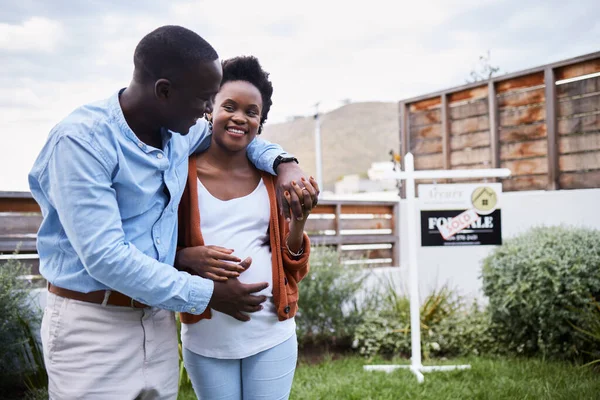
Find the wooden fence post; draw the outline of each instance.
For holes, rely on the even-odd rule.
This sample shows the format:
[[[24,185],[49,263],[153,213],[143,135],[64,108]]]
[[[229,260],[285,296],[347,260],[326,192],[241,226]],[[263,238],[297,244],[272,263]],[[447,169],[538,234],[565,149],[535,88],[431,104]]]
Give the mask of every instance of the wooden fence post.
[[[336,204],[335,212],[336,228],[336,235],[337,243],[336,248],[339,256],[341,256],[342,252],[341,228],[342,226],[341,221],[341,217],[342,207],[341,203],[337,203],[339,204]]]
[[[399,253],[400,245],[399,233],[400,233],[399,227],[400,221],[400,213],[399,204],[398,202],[393,206],[392,223],[392,233],[395,238],[395,242],[392,245],[392,266],[400,267],[400,257]]]
[[[499,151],[500,145],[499,140],[498,117],[499,113],[496,95],[496,90],[494,82],[490,80],[488,83],[488,112],[489,118],[490,140],[491,162],[491,168],[500,168],[500,163]]]
[[[450,119],[449,112],[448,97],[446,93],[442,93],[440,97],[441,97],[441,117],[442,149],[443,165],[443,169],[451,169],[450,148]]]
[[[554,69],[551,67],[546,67],[544,71],[545,97],[546,122],[548,146],[548,190],[555,190],[559,188],[558,179],[559,168],[558,163],[557,128],[557,106],[556,81]]]

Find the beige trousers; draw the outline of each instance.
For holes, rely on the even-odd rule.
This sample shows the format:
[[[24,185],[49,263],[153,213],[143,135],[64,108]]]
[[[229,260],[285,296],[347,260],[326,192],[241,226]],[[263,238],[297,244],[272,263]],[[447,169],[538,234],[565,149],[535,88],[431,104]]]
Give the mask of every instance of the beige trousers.
[[[178,387],[178,347],[175,318],[172,312],[155,308],[141,309],[99,305],[65,298],[49,293],[41,327],[41,335],[45,362],[49,378],[49,398],[57,400],[86,399],[144,399],[176,399]]]

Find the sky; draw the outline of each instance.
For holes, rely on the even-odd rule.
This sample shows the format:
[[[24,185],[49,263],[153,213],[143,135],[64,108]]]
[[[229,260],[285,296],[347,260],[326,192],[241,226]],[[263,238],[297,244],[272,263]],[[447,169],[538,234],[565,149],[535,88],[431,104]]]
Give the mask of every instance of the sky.
[[[293,2],[266,0],[261,1],[107,0],[90,1],[80,0],[17,0],[0,6],[0,130],[3,140],[3,155],[0,159],[0,191],[28,190],[27,175],[51,128],[75,108],[83,104],[108,97],[130,81],[133,69],[132,57],[135,46],[144,35],[159,26],[170,24],[182,25],[197,32],[212,44],[223,59],[239,55],[256,55],[270,75],[275,89],[269,123],[282,122],[294,116],[312,114],[318,101],[323,112],[334,109],[346,101],[395,101],[463,84],[477,64],[480,55],[491,52],[491,64],[500,67],[500,73],[512,72],[600,50],[600,3],[596,0],[553,0],[539,1],[517,0],[370,0],[366,2],[347,2],[329,0]]]

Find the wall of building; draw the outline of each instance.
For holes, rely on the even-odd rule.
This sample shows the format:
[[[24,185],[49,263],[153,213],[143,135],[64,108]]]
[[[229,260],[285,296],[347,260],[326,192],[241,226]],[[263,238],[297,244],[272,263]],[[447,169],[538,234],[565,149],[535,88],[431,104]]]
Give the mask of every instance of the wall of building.
[[[562,224],[600,229],[600,189],[583,189],[579,190],[514,192],[504,193],[502,199],[502,222],[503,240],[522,233],[535,226],[553,226]],[[482,260],[496,248],[495,246],[453,246],[449,247],[419,247],[418,252],[420,291],[421,297],[444,284],[448,284],[468,298],[483,299],[482,284],[480,277]],[[380,279],[392,277],[399,290],[408,290],[408,249],[406,215],[406,205],[404,200],[401,205],[400,228],[401,241],[400,268],[384,268],[375,271],[369,282],[368,289],[380,284]],[[420,236],[417,241],[420,245]]]

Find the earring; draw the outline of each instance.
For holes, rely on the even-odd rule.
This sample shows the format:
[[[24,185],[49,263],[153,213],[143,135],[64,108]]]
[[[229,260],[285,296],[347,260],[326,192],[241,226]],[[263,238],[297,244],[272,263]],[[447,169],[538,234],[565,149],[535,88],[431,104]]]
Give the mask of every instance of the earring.
[[[208,122],[209,128],[209,130],[212,134],[213,126],[212,119],[212,115],[210,114],[205,113],[204,116],[205,120]]]
[[[262,132],[263,126],[262,122],[259,126],[257,134],[260,135]]]

